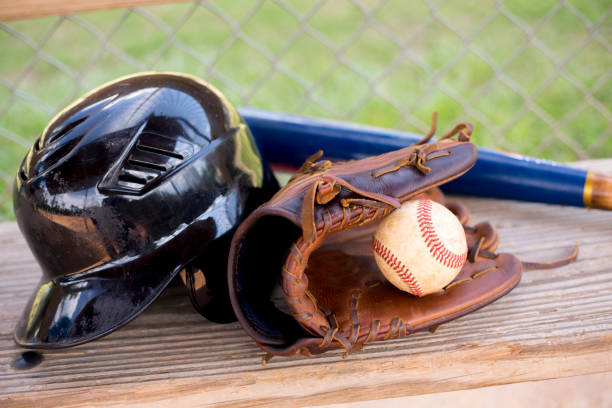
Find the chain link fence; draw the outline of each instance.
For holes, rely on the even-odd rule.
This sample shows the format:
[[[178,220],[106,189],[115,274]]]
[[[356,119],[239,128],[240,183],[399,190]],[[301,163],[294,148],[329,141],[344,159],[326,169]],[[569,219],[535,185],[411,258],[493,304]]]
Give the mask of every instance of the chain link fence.
[[[570,160],[612,156],[612,5],[610,1],[548,0],[485,1],[321,0],[312,3],[295,0],[251,0],[224,2],[219,0],[93,12],[0,23],[0,185],[0,220],[12,218],[10,194],[13,175],[28,147],[55,113],[84,92],[118,76],[142,70],[182,71],[202,77],[220,88],[236,105],[345,120],[421,133],[428,131],[432,111],[439,111],[441,129],[459,120],[469,120],[475,124],[475,141],[481,145],[559,160]]]

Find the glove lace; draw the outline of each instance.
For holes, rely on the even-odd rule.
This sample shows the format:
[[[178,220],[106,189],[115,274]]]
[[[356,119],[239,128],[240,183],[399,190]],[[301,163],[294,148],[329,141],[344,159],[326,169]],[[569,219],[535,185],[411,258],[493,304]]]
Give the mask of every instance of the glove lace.
[[[322,231],[327,232],[336,225],[342,228],[355,223],[364,223],[372,220],[381,215],[381,208],[385,216],[390,208],[400,208],[400,202],[395,198],[383,194],[364,191],[352,185],[339,177],[329,176],[323,176],[315,182],[305,194],[302,206],[301,221],[304,238],[306,242],[313,242],[319,234],[315,219],[315,203],[321,205],[326,204],[338,196],[339,192],[344,188],[360,196],[359,198],[342,198],[340,202],[342,209],[342,219],[336,219],[330,216],[331,220],[327,221],[324,216]],[[350,209],[359,209],[359,218],[356,222],[350,217],[356,213]]]
[[[430,132],[421,140],[415,144],[415,148],[408,157],[401,160],[395,163],[394,167],[381,171],[373,176],[377,178],[388,173],[394,172],[403,167],[408,167],[413,166],[419,171],[424,174],[428,174],[432,170],[426,166],[426,162],[438,158],[450,155],[450,152],[443,152],[430,156],[432,152],[439,149],[438,143],[433,143],[420,147],[428,142],[435,135],[437,120],[437,112],[433,112],[432,126]],[[449,139],[458,134],[458,141],[469,141],[473,129],[471,124],[467,122],[461,122],[455,126],[438,140],[438,142],[444,140]]]
[[[296,172],[289,180],[289,183],[300,177],[307,175],[313,174],[319,172],[324,172],[332,166],[332,162],[328,160],[321,161],[317,161],[322,157],[324,151],[320,150],[315,153],[306,159],[302,165]]]

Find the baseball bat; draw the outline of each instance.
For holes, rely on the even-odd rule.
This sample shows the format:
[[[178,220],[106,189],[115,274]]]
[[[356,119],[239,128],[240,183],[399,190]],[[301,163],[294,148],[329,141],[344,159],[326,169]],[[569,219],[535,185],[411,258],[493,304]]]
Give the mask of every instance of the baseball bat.
[[[461,177],[443,186],[443,190],[449,193],[565,205],[612,210],[612,177],[546,160],[506,153],[479,147],[477,162],[471,170]],[[247,108],[242,108],[240,112],[250,128],[265,160],[273,165],[298,168],[308,156],[319,150],[324,150],[326,156],[338,159],[357,159],[405,147],[419,140],[423,136],[398,131],[327,120],[316,119]]]

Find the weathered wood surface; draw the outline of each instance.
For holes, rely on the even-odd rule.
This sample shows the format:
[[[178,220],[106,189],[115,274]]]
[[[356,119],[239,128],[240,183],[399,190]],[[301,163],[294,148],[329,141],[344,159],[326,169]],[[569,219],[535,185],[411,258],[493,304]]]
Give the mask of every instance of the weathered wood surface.
[[[26,19],[52,15],[58,15],[108,9],[150,5],[185,1],[187,0],[85,0],[0,0],[0,21],[4,21]]]
[[[554,270],[526,272],[519,286],[501,300],[469,315],[444,325],[435,334],[421,333],[404,338],[373,344],[343,360],[338,352],[312,358],[275,358],[265,367],[260,366],[262,354],[237,324],[219,325],[207,322],[193,311],[181,287],[173,287],[132,323],[103,339],[64,351],[46,352],[41,365],[26,371],[17,371],[9,365],[21,352],[12,341],[13,326],[38,279],[40,273],[14,223],[0,223],[0,407],[109,406],[257,406],[274,405],[301,406],[422,394],[516,382],[612,371],[612,226],[612,212],[504,201],[464,198],[476,221],[490,219],[499,229],[502,251],[514,252],[526,260],[544,260],[568,253],[575,242],[580,245],[579,259],[574,264]],[[589,168],[612,174],[612,160],[585,162]]]

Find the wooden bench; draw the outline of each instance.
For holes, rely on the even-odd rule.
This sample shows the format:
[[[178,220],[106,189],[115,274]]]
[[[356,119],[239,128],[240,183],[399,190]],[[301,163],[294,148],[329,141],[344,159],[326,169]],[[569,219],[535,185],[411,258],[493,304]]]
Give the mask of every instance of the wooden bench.
[[[313,358],[273,358],[265,368],[261,363],[262,353],[236,323],[221,325],[210,323],[194,312],[182,286],[171,287],[144,313],[125,327],[100,340],[66,350],[44,352],[42,362],[26,371],[13,368],[23,351],[13,343],[12,332],[16,321],[40,276],[40,272],[15,223],[0,223],[0,407],[32,407],[134,405],[146,407],[180,405],[256,406],[283,403],[289,406],[316,405],[350,401],[369,400],[612,371],[612,212],[488,199],[461,198],[472,212],[474,221],[490,220],[500,229],[500,250],[515,253],[522,259],[541,261],[567,254],[577,242],[580,246],[579,258],[574,264],[554,270],[525,272],[521,283],[508,295],[483,309],[442,326],[433,334],[427,332],[370,345],[342,360],[340,351]],[[611,159],[583,162],[578,165],[612,175]]]

